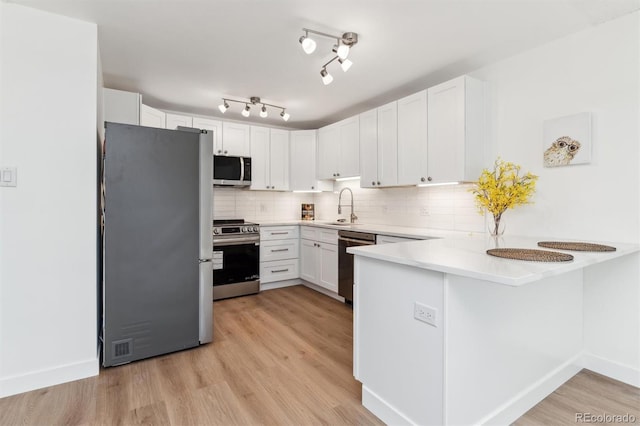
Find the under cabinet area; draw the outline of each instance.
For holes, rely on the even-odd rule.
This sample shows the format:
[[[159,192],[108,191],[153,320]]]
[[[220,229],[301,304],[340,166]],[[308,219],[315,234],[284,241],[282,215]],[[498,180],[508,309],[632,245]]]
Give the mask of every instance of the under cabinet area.
[[[252,164],[252,175],[251,190],[274,190],[283,191],[289,189],[289,132],[284,130],[265,128],[267,127],[251,126],[250,138],[251,142]]]
[[[274,282],[299,278],[299,226],[263,226],[260,230],[260,280],[261,284],[273,283]]]
[[[338,234],[337,230],[312,227],[308,226],[301,226],[300,261],[300,278],[329,290],[334,293],[338,293]]]

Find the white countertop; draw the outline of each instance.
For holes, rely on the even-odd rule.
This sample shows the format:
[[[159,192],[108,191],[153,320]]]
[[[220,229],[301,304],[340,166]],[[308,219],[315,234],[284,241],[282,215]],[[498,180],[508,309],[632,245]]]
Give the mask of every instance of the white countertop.
[[[548,277],[557,275],[639,251],[640,246],[633,244],[587,241],[617,247],[616,252],[585,252],[558,250],[552,250],[572,254],[574,259],[568,262],[537,262],[506,259],[485,254],[487,249],[499,247],[508,248],[525,248],[545,250],[551,250],[537,246],[537,241],[559,241],[558,239],[505,236],[496,239],[482,234],[463,236],[448,236],[444,238],[372,246],[352,247],[346,251],[355,255],[446,273],[489,281],[512,286],[518,286]]]

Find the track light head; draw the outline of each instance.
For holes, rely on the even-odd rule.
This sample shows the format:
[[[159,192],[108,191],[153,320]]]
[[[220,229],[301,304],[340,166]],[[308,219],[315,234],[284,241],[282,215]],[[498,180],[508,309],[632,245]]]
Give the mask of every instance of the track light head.
[[[312,39],[308,37],[308,32],[306,32],[305,35],[300,37],[299,41],[301,44],[303,49],[306,54],[312,54],[315,50],[317,45],[315,41]]]
[[[289,120],[290,116],[290,114],[286,113],[284,109],[283,110],[280,115],[285,122]]]
[[[350,47],[344,44],[338,44],[333,47],[332,51],[338,55],[339,59],[345,60],[348,56],[350,52]]]
[[[265,104],[264,106],[264,103],[259,113],[260,117],[265,118],[269,115],[268,114]]]
[[[326,68],[322,68],[320,73],[322,78],[322,80],[325,85],[329,85],[333,80],[333,76],[327,72]]]
[[[220,112],[224,114],[229,107],[229,105],[226,100],[223,99],[223,104],[220,104],[218,107],[220,111]]]
[[[338,61],[341,65],[342,70],[345,72],[347,72],[353,64],[353,63],[351,60],[347,59],[338,59]]]
[[[240,113],[245,117],[249,117],[250,115],[250,108],[249,104],[246,104],[246,105],[242,112]]]

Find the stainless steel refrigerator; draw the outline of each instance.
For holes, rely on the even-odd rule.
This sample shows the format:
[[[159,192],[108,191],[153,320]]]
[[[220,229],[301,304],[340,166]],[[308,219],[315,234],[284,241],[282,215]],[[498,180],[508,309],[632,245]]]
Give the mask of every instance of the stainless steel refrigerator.
[[[189,131],[159,129],[106,122],[105,145],[103,161],[103,220],[103,366],[112,366],[196,346],[212,340],[212,218],[213,138],[210,132],[197,130]]]

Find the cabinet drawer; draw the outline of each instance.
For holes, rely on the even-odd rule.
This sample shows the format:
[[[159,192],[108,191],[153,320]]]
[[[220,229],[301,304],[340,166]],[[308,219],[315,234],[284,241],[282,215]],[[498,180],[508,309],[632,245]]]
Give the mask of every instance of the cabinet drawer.
[[[412,241],[418,241],[418,239],[403,237],[392,236],[382,235],[377,235],[376,240],[376,244],[383,244],[394,243]]]
[[[261,241],[260,248],[260,262],[264,262],[278,260],[298,258],[299,256],[299,239],[292,239],[290,240],[283,240]]]
[[[319,232],[318,240],[322,242],[337,245],[338,243],[338,231],[334,229],[325,229],[321,228],[320,227]]]
[[[278,281],[299,278],[299,260],[297,259],[280,260],[260,263],[260,282],[263,284]]]
[[[285,226],[263,227],[260,228],[260,234],[261,242],[271,240],[293,239],[297,239],[299,236],[299,226],[294,225],[292,226]]]
[[[318,240],[319,236],[318,232],[320,228],[313,227],[307,226],[301,226],[300,229],[301,238],[303,239],[312,240]]]

